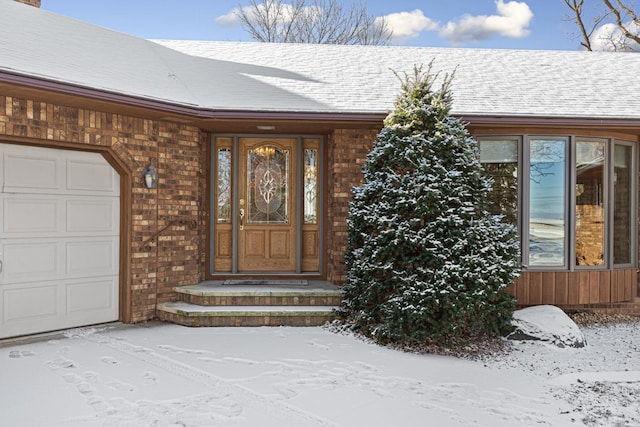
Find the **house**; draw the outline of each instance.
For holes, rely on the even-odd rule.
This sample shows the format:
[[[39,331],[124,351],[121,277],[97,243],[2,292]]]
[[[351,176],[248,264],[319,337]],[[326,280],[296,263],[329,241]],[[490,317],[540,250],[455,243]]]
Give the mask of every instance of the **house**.
[[[0,252],[0,338],[107,321],[139,322],[155,318],[158,304],[176,300],[175,288],[208,280],[251,277],[320,279],[339,284],[345,279],[344,256],[350,188],[361,181],[361,165],[401,86],[395,74],[432,61],[436,70],[455,71],[453,113],[469,123],[468,129],[480,142],[480,158],[494,181],[495,210],[519,228],[525,271],[511,289],[521,305],[549,303],[567,307],[632,300],[637,294],[638,236],[638,145],[640,133],[640,62],[633,54],[370,46],[296,45],[220,42],[148,41],[40,10],[38,0],[20,2],[0,0],[0,178],[2,182]],[[157,184],[142,176],[152,168],[157,172]]]

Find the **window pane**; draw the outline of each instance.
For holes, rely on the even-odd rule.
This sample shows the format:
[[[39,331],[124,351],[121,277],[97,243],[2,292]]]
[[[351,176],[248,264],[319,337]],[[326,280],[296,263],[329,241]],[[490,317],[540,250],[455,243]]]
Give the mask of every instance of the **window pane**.
[[[261,223],[276,224],[288,224],[288,182],[287,178],[289,173],[289,151],[270,146],[264,146],[249,150],[247,158],[247,189],[248,211],[247,222],[251,224]]]
[[[605,245],[604,228],[604,214],[605,210],[604,197],[605,142],[597,141],[576,141],[576,187],[575,192],[576,196],[575,215],[576,227],[575,244],[576,266],[597,266],[604,265],[604,251]]]
[[[632,262],[632,242],[631,238],[632,224],[631,206],[632,194],[632,147],[621,145],[615,145],[614,158],[614,213],[613,236],[613,252],[614,264],[627,264]]]
[[[480,159],[486,176],[491,177],[494,181],[492,191],[489,195],[490,202],[488,208],[489,212],[495,215],[504,215],[504,222],[517,226],[518,202],[518,179],[517,177],[518,141],[514,140],[497,140],[495,141],[483,140],[480,143]]]
[[[317,149],[305,149],[304,152],[304,224],[317,224],[317,192],[318,188],[317,183]]]
[[[231,148],[218,148],[217,171],[217,222],[222,223],[229,223],[231,218]]]
[[[530,155],[529,236],[529,265],[536,266],[565,266],[565,210],[566,202],[565,198],[566,176],[566,140],[530,140]]]

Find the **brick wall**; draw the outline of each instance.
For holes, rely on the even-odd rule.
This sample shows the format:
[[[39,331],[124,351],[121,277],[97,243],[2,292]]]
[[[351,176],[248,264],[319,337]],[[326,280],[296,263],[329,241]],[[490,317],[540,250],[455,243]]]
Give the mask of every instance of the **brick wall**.
[[[125,277],[125,292],[130,292],[132,322],[144,321],[155,317],[155,303],[172,299],[172,286],[198,283],[202,279],[205,248],[204,213],[206,156],[203,152],[208,136],[192,126],[69,107],[26,99],[0,96],[0,142],[22,141],[55,148],[63,144],[67,147],[89,148],[99,146],[106,148],[124,166],[121,172],[131,177],[131,188],[123,188],[121,202],[131,202],[131,217],[125,222],[130,224],[131,243],[129,277]],[[160,178],[158,189],[150,190],[143,185],[141,173],[152,157],[155,162]],[[168,227],[160,236],[145,247],[144,243],[158,231],[175,220],[182,220]]]
[[[26,4],[32,6],[39,8],[40,8],[41,4],[41,0],[14,0],[20,3]]]
[[[327,242],[327,279],[337,284],[344,283],[346,278],[344,261],[347,239],[347,226],[346,221],[348,216],[349,204],[352,198],[351,193],[351,187],[362,184],[362,167],[379,129],[340,129],[335,131],[329,136],[328,145],[328,185]]]

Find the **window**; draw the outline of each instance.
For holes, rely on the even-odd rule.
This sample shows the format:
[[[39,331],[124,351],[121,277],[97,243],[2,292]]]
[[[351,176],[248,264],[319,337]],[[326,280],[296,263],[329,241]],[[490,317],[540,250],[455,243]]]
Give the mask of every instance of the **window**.
[[[530,151],[529,164],[529,206],[528,249],[528,259],[526,264],[534,266],[565,266],[566,229],[566,141],[562,139],[534,139],[529,142]]]
[[[305,148],[304,151],[303,197],[304,201],[304,224],[317,224],[318,214],[317,215],[318,195],[318,188],[317,181],[318,177],[317,173],[318,151],[316,148]]]
[[[217,210],[216,215],[218,223],[229,223],[231,219],[231,151],[230,147],[222,147],[217,150],[218,155],[216,164],[217,170],[216,188],[217,202]]]
[[[576,143],[575,183],[575,260],[576,266],[603,266],[605,262],[605,214],[606,210],[605,197],[605,155],[606,145],[604,141],[578,139]]]
[[[608,268],[635,265],[637,257],[636,226],[637,212],[635,172],[636,168],[636,149],[633,143],[604,138],[591,138],[571,136],[553,137],[542,136],[520,137],[494,136],[479,138],[480,158],[485,174],[494,180],[490,209],[491,213],[504,215],[504,221],[518,226],[522,244],[522,261],[526,268],[547,270]]]
[[[613,263],[617,265],[624,264],[632,264],[633,242],[636,240],[631,237],[634,235],[633,205],[634,195],[636,191],[632,178],[634,176],[632,159],[636,156],[633,155],[633,147],[629,145],[616,144],[614,150],[613,184],[614,202],[613,225]]]
[[[495,215],[499,214],[504,216],[503,221],[512,225],[517,226],[518,210],[518,151],[519,139],[513,139],[511,140],[483,140],[479,142],[480,146],[480,158],[485,174],[490,177],[493,181],[492,191],[490,195],[489,212]]]

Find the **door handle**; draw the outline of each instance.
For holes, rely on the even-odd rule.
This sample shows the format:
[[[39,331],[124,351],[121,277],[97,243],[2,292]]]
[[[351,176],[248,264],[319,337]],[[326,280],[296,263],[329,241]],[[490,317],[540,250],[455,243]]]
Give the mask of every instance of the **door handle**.
[[[245,212],[243,208],[241,208],[240,210],[239,208],[240,224],[240,228],[239,226],[240,231],[243,231],[244,227],[244,220]],[[1,267],[0,270],[1,272]]]

